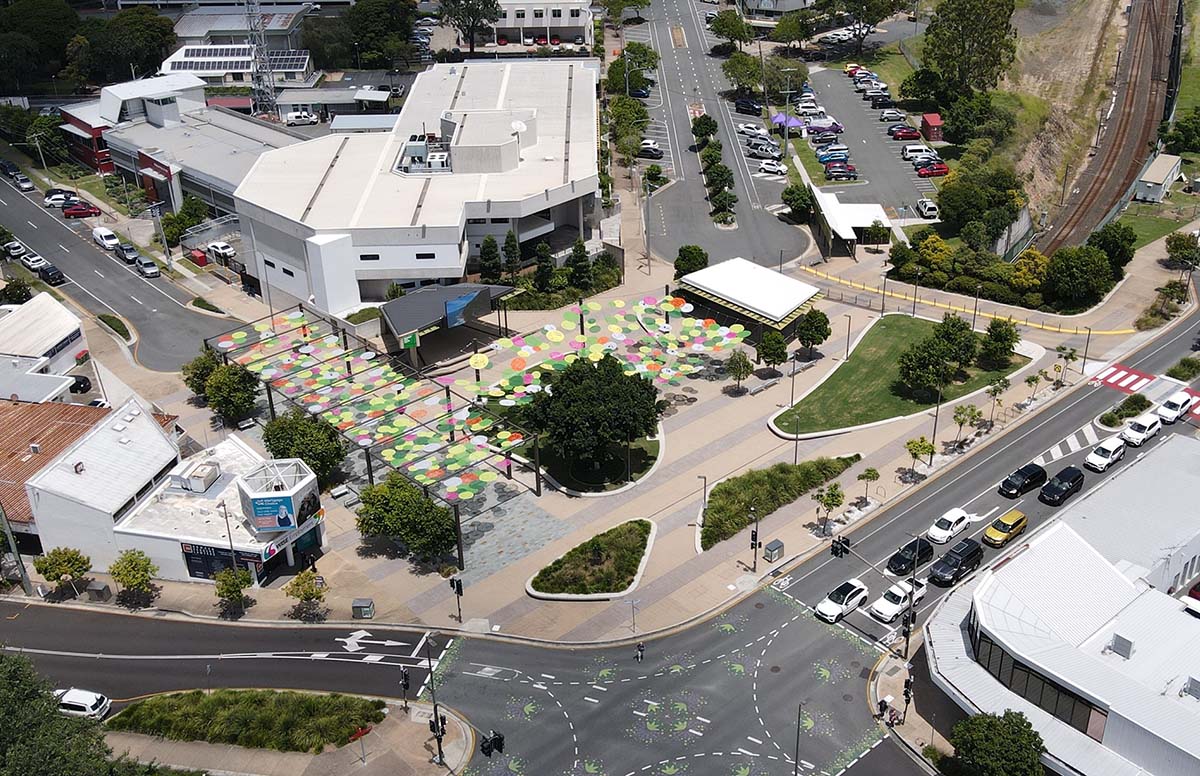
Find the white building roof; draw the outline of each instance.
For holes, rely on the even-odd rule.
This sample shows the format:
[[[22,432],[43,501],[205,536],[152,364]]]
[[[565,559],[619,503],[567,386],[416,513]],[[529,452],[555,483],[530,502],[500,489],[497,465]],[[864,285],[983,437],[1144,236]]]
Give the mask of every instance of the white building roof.
[[[818,288],[747,260],[738,256],[681,277],[681,282],[776,321],[781,321],[820,292]]]
[[[834,234],[844,241],[858,240],[854,229],[869,227],[877,220],[886,227],[891,228],[891,222],[881,205],[873,203],[841,203],[837,194],[825,192],[813,185],[811,188],[820,211],[824,216]]]
[[[53,493],[110,514],[116,514],[124,504],[134,498],[140,488],[178,456],[178,449],[148,408],[136,399],[131,399],[67,448],[50,464],[28,480],[27,484],[36,490]]]
[[[1200,534],[1200,523],[1195,506],[1196,493],[1200,493],[1200,442],[1186,435],[1176,434],[1168,437],[1147,454],[1140,465],[1126,467],[1062,511],[1059,518],[1068,524],[1102,556],[1132,579],[1157,571],[1173,551]],[[1166,588],[1160,578],[1150,578],[1149,583]],[[1130,521],[1132,515],[1137,515],[1137,530],[1131,530]]]
[[[1165,185],[1179,176],[1180,172],[1181,159],[1179,156],[1164,153],[1156,157],[1148,167],[1139,182],[1158,185]]]
[[[60,106],[59,110],[76,118],[94,128],[112,124],[101,116],[101,101],[97,100]]]
[[[229,73],[250,73],[253,66],[253,46],[249,45],[186,45],[172,52],[159,68],[162,73],[188,73],[203,78],[225,77]],[[308,50],[269,50],[267,55],[274,73],[307,73],[310,69],[309,64],[310,56]]]
[[[116,124],[120,119],[120,108],[126,100],[139,99],[158,94],[204,87],[205,82],[191,74],[178,73],[157,76],[116,84],[102,88],[100,103],[100,116],[110,124]]]
[[[223,6],[204,6],[193,9],[182,15],[175,24],[174,30],[177,38],[182,40],[207,37],[211,32],[248,34],[247,18],[244,7],[233,5]],[[302,22],[308,8],[302,5],[280,6],[263,7],[262,20],[264,31],[269,35],[273,33],[287,32]]]
[[[67,392],[73,381],[73,376],[38,372],[48,361],[46,357],[15,355],[0,353],[0,397],[31,402],[43,402],[50,401]]]
[[[34,356],[44,356],[56,345],[81,327],[81,320],[65,306],[48,293],[43,292],[36,295],[25,304],[6,308],[10,311],[0,317],[0,353]]]
[[[263,463],[263,458],[236,437],[230,436],[202,453],[179,463],[171,474],[183,474],[200,462],[216,463],[220,469],[220,476],[206,491],[196,492],[180,489],[169,476],[151,497],[146,499],[117,524],[116,531],[162,537],[211,546],[228,547],[229,541],[225,519],[227,511],[235,549],[258,553],[265,545],[247,525],[236,484],[237,478],[251,472]]]
[[[330,124],[330,131],[334,133],[343,132],[376,131],[385,131],[389,132],[394,129],[399,116],[392,114],[342,114],[334,117]]]
[[[577,197],[594,190],[597,171],[596,63],[584,60],[441,63],[418,75],[393,132],[331,135],[262,156],[237,192],[238,198],[315,230],[417,226],[462,226],[467,202],[522,202],[568,190]],[[462,116],[461,127],[487,112],[536,112],[536,139],[530,133],[521,138],[520,160],[514,169],[494,172],[446,172],[434,174],[403,174],[394,170],[410,137],[440,132],[443,115],[449,111]],[[515,134],[509,119],[495,143],[509,142]],[[287,92],[279,100],[291,105],[304,101]]]

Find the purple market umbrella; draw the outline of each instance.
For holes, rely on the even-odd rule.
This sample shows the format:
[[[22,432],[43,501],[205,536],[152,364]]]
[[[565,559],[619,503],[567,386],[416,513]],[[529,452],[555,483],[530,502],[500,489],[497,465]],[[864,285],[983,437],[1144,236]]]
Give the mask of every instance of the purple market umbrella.
[[[792,118],[781,113],[777,113],[770,117],[771,124],[778,126],[782,126]]]
[[[787,116],[786,119],[786,126],[790,128],[798,128],[804,126],[804,122],[800,118],[793,116]]]

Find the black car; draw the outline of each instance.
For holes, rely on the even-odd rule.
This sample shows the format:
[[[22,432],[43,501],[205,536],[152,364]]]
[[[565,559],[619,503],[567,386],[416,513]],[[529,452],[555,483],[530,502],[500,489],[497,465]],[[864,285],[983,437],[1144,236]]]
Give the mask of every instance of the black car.
[[[957,583],[968,574],[978,568],[982,561],[983,553],[981,544],[974,539],[964,538],[930,567],[929,580],[937,584],[947,586]]]
[[[912,573],[915,564],[918,568],[933,559],[934,551],[933,545],[924,537],[919,537],[913,539],[898,550],[889,560],[887,566],[888,571],[899,576],[906,576]]]
[[[801,51],[800,56],[803,61],[821,61],[825,60],[827,55],[824,50],[817,48],[809,48]]]
[[[2,171],[6,177],[12,178],[19,170],[18,165],[8,160],[0,160],[0,171]]]
[[[1001,495],[1011,498],[1017,498],[1032,490],[1045,484],[1047,480],[1047,474],[1041,466],[1033,463],[1029,463],[1009,475],[999,486],[998,491]]]
[[[830,181],[836,181],[857,180],[858,176],[857,172],[844,169],[834,168],[826,170],[825,175],[826,179]]]
[[[56,266],[50,263],[46,263],[37,270],[39,279],[51,286],[57,286],[66,282],[66,277]]]
[[[874,109],[888,108],[895,107],[895,102],[891,97],[883,96],[876,96],[871,99],[871,107]]]
[[[114,250],[114,254],[126,263],[132,265],[140,255],[137,250],[132,244],[126,243],[122,243]]]
[[[74,191],[65,189],[52,187],[45,190],[44,197],[49,197],[58,194],[70,195],[74,198],[76,196]]]
[[[637,156],[640,158],[644,158],[658,160],[664,158],[664,152],[658,148],[644,147],[639,149]]]
[[[643,99],[650,97],[650,90],[646,87],[638,87],[629,89],[629,96]]]
[[[822,132],[813,136],[812,139],[813,143],[818,146],[838,142],[839,138],[838,134],[833,132]]]
[[[1080,490],[1084,481],[1084,472],[1076,466],[1068,466],[1059,472],[1041,488],[1039,499],[1048,504],[1057,506],[1062,504],[1072,494]]]
[[[760,102],[748,98],[740,98],[735,103],[735,112],[747,115],[761,115],[763,108]]]
[[[75,375],[72,383],[68,391],[73,394],[84,394],[90,392],[92,387],[90,380],[86,375]]]

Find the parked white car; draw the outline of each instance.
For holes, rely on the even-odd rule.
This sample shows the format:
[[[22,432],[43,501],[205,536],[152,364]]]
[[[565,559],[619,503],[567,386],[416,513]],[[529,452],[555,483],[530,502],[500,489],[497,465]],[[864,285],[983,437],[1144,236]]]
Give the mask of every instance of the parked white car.
[[[215,257],[226,260],[232,259],[236,257],[236,251],[228,243],[221,241],[208,243],[207,249],[209,253]]]
[[[860,580],[856,578],[845,582],[829,593],[815,608],[814,612],[817,617],[831,623],[835,623],[863,605],[866,601],[869,592],[867,586]]]
[[[937,205],[933,200],[925,198],[917,199],[916,208],[918,213],[922,218],[929,219],[938,219],[941,214]]]
[[[769,136],[768,130],[760,124],[746,123],[739,123],[736,130],[738,134],[749,135]]]
[[[1180,390],[1171,395],[1157,408],[1156,413],[1164,423],[1174,423],[1187,414],[1196,403],[1197,397],[1184,390]]]
[[[56,690],[54,694],[58,702],[58,712],[71,716],[84,717],[101,720],[107,715],[111,707],[111,700],[103,695],[95,692],[71,687],[73,688]]]
[[[27,252],[20,256],[20,261],[23,266],[32,271],[36,271],[49,263],[43,257],[33,252]]]
[[[1104,472],[1113,465],[1123,459],[1126,451],[1126,443],[1118,434],[1101,441],[1089,454],[1083,462],[1086,467],[1098,472]]]
[[[656,140],[650,139],[642,139],[640,146],[643,149],[651,149],[660,150],[659,145]]]
[[[778,160],[763,160],[758,167],[758,172],[780,175],[786,175],[788,172],[788,168]]]
[[[889,108],[881,110],[879,117],[879,122],[905,122],[907,117],[904,112],[896,109]]]
[[[44,207],[64,207],[69,204],[79,201],[79,197],[72,193],[65,193],[59,192],[45,197],[43,201]]]
[[[939,544],[945,544],[965,530],[970,525],[970,516],[962,508],[952,508],[935,521],[928,531],[928,537],[930,541]]]
[[[1134,447],[1139,447],[1158,434],[1161,428],[1161,420],[1155,413],[1147,413],[1137,418],[1125,429],[1121,432],[1120,437]]]
[[[909,608],[911,595],[911,603],[913,607],[918,605],[926,595],[927,586],[924,580],[916,579],[912,585],[909,581],[900,581],[894,584],[878,599],[871,605],[868,611],[873,617],[886,623],[892,623]]]

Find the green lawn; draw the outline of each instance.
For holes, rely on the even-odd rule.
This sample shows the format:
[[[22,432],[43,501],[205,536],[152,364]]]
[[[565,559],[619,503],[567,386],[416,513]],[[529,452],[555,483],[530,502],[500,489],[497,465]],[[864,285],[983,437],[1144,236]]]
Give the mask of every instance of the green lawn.
[[[575,547],[540,571],[532,581],[531,586],[539,592],[553,594],[594,594],[623,592],[632,584],[646,550],[651,530],[650,522],[643,519],[635,519],[621,524],[598,535]]]
[[[955,250],[963,245],[960,237],[951,234],[949,229],[942,221],[931,225],[919,224],[914,224],[903,227],[904,233],[911,239],[914,234],[928,227],[932,227],[945,241],[951,250]]]
[[[1186,222],[1150,214],[1135,214],[1126,212],[1117,221],[1132,228],[1138,236],[1134,246],[1136,250],[1175,231],[1183,226]]]
[[[1186,41],[1186,51],[1183,57],[1180,88],[1177,102],[1176,115],[1181,116],[1200,104],[1200,44],[1200,4],[1194,0],[1186,0],[1185,5],[1187,14],[1190,20],[1190,34]]]
[[[849,53],[846,57],[827,62],[825,66],[840,71],[844,64],[852,62],[866,66],[876,73],[888,84],[892,94],[898,94],[900,85],[914,70],[902,53],[897,43],[890,43],[875,50],[858,54]],[[923,36],[907,41],[905,45],[909,48],[910,52],[918,55],[923,47]]]
[[[891,314],[878,321],[852,352],[849,360],[841,364],[827,380],[790,410],[777,418],[774,425],[785,433],[806,433],[848,427],[912,414],[933,406],[934,402],[922,402],[904,395],[897,390],[899,356],[908,347],[930,335],[935,325],[930,321]],[[950,401],[984,387],[994,378],[1022,367],[1029,360],[1018,356],[1008,370],[1001,372],[970,368],[964,381],[949,386],[944,393],[944,401]]]

